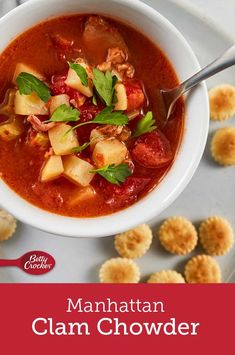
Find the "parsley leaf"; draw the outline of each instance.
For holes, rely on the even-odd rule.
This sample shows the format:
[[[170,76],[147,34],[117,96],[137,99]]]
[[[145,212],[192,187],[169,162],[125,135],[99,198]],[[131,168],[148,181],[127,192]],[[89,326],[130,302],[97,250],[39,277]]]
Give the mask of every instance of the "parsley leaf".
[[[17,76],[16,82],[19,88],[20,94],[28,95],[32,93],[33,92],[37,94],[42,101],[46,102],[50,99],[51,95],[49,87],[42,81],[33,75],[29,73],[23,72],[21,72],[18,77]]]
[[[72,152],[76,154],[77,153],[79,153],[87,148],[90,144],[90,142],[87,142],[82,145],[77,147],[72,148]]]
[[[120,125],[124,125],[128,123],[129,120],[127,115],[123,114],[122,111],[113,111],[114,106],[109,106],[111,107],[107,107],[100,112],[95,118],[93,121],[89,121],[93,123],[103,124]]]
[[[64,135],[66,135],[72,130],[74,130],[82,126],[90,124],[104,124],[117,125],[117,126],[121,125],[125,125],[127,124],[129,120],[127,115],[123,114],[122,111],[113,111],[114,106],[109,106],[111,107],[107,107],[100,112],[95,118],[94,120],[84,122],[70,128]]]
[[[113,165],[108,165],[99,169],[94,169],[89,172],[93,173],[97,173],[107,180],[109,182],[113,184],[119,185],[120,181],[122,184],[126,179],[128,177],[132,174],[128,164],[123,163],[125,164],[116,165],[112,164]]]
[[[81,65],[77,63],[68,62],[70,68],[74,70],[80,79],[82,84],[83,85],[87,87],[88,85],[88,75],[84,67]]]
[[[114,88],[116,84],[118,81],[118,79],[116,75],[114,75],[112,79],[113,79],[113,91],[114,89],[113,94],[112,104],[116,104],[118,101],[117,94],[115,88]]]
[[[137,124],[136,128],[134,132],[133,137],[137,138],[138,137],[143,134],[150,132],[151,132],[157,128],[155,120],[153,118],[153,114],[150,110]]]
[[[79,119],[80,111],[76,109],[66,105],[67,104],[63,104],[57,108],[52,115],[49,121],[50,122],[61,122],[78,121]]]
[[[118,77],[115,75],[113,76],[112,77],[112,83],[113,87],[116,85],[118,81]]]
[[[94,78],[93,81],[95,88],[100,97],[105,103],[107,106],[111,106],[113,100],[114,90],[114,84],[115,86],[117,79],[115,75],[113,78],[109,70],[104,74],[103,72],[96,68],[94,68],[93,71]]]
[[[97,97],[95,91],[93,93],[92,101],[93,105],[97,106]]]

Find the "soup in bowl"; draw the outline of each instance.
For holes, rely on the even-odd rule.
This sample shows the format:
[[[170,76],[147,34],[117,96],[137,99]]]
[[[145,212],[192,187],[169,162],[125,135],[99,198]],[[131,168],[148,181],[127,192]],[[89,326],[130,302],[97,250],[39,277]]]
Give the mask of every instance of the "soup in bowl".
[[[7,45],[3,42],[0,66],[1,79],[0,140],[1,204],[21,220],[49,232],[72,236],[102,236],[116,233],[148,220],[163,210],[180,192],[189,180],[201,159],[208,127],[208,111],[206,91],[204,85],[199,86],[185,106],[183,99],[179,100],[169,122],[165,126],[161,101],[158,94],[160,89],[173,87],[190,74],[191,69],[198,70],[198,64],[190,48],[176,29],[157,13],[142,3],[126,1],[53,1],[46,2],[33,0],[2,18],[2,28],[6,30],[10,22],[16,20],[17,32],[8,34],[13,40]],[[24,15],[26,19],[23,27],[20,18]],[[195,111],[200,99],[201,108]]]

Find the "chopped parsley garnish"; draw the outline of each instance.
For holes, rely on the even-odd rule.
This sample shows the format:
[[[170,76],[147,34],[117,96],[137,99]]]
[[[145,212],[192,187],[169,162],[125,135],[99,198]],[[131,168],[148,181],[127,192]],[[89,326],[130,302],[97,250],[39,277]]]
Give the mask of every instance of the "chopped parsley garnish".
[[[74,70],[80,79],[82,84],[83,85],[87,87],[88,85],[88,75],[84,67],[81,65],[77,63],[68,62],[70,68]]]
[[[128,122],[128,116],[122,113],[122,111],[113,111],[114,106],[109,106],[111,107],[107,107],[100,112],[95,118],[94,120],[84,122],[77,125],[73,127],[65,133],[65,135],[69,133],[72,130],[74,130],[82,126],[90,124],[107,124],[120,126],[121,125],[126,125]]]
[[[126,178],[130,176],[132,173],[128,165],[129,164],[122,163],[124,164],[116,165],[108,165],[99,169],[94,169],[89,172],[93,173],[97,173],[107,180],[109,182],[113,184],[119,185],[121,183],[125,182]]]
[[[121,111],[113,111],[114,107],[115,106],[109,106],[111,107],[107,107],[100,112],[95,118],[93,121],[90,122],[95,123],[102,124],[119,125],[123,125],[127,124],[129,120],[127,115],[123,114],[123,112]]]
[[[72,152],[76,154],[77,153],[79,153],[86,149],[90,144],[90,142],[87,142],[82,145],[77,147],[74,147],[72,150]]]
[[[140,122],[138,122],[135,130],[133,136],[134,137],[136,138],[146,133],[151,132],[157,128],[155,120],[153,118],[153,114],[150,110],[143,118],[138,121]]]
[[[19,88],[19,91],[21,95],[29,95],[32,93],[36,93],[41,100],[45,102],[48,102],[51,97],[51,93],[49,87],[42,81],[38,79],[38,78],[31,74],[26,72],[21,72],[18,77],[17,76],[16,82]]]
[[[94,90],[92,100],[93,105],[97,106],[97,96]]]
[[[52,115],[49,121],[47,122],[61,122],[78,121],[79,119],[80,111],[75,108],[70,107],[65,104],[63,104],[57,108]]]
[[[114,90],[115,92],[114,87],[117,81],[117,77],[112,75],[109,70],[105,72],[107,73],[104,73],[98,69],[94,67],[93,72],[94,77],[93,81],[95,88],[100,98],[104,101],[107,106],[111,106],[113,102]]]

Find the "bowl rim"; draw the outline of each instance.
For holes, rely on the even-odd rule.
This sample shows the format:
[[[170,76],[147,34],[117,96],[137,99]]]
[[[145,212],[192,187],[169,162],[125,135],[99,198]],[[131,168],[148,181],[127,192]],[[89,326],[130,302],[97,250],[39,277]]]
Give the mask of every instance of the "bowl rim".
[[[109,215],[97,217],[85,218],[80,218],[64,216],[44,210],[36,206],[25,200],[14,191],[0,178],[0,194],[2,197],[0,203],[2,207],[11,213],[19,220],[38,229],[52,234],[69,237],[102,237],[119,233],[143,223],[149,221],[158,215],[170,205],[180,194],[188,184],[197,168],[201,159],[206,143],[209,125],[209,107],[206,83],[202,83],[195,89],[202,99],[201,102],[204,107],[204,116],[208,116],[204,123],[199,137],[198,148],[193,152],[189,152],[188,161],[188,165],[184,167],[185,171],[181,174],[181,178],[174,184],[174,173],[179,170],[179,164],[182,163],[182,153],[186,144],[186,136],[185,132],[175,161],[161,183],[152,191],[136,203],[125,209]],[[176,28],[172,23],[154,9],[138,0],[108,0],[109,3],[117,3],[122,4],[140,12],[155,22],[161,23],[165,27],[174,34],[184,47],[192,61],[193,70],[200,70],[200,65],[192,49],[182,34]],[[29,0],[29,1],[14,9],[0,19],[0,25],[17,16],[23,13],[24,10],[40,3],[41,6],[48,3],[48,0]],[[166,195],[157,208],[154,199],[159,194],[160,189],[162,196]],[[167,186],[168,180],[168,194],[164,193],[162,185]],[[51,3],[56,3],[58,0],[50,0]],[[43,19],[49,19],[46,15]],[[173,184],[170,189],[169,184]]]

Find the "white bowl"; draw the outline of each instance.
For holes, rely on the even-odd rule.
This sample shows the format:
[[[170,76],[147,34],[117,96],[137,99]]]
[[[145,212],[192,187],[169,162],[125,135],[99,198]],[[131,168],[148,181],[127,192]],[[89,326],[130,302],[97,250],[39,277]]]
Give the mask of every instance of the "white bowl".
[[[112,235],[128,229],[145,222],[156,216],[172,203],[179,195],[190,181],[201,159],[204,149],[208,132],[209,114],[207,92],[205,84],[201,84],[192,93],[186,103],[186,119],[185,130],[182,143],[175,161],[171,169],[161,183],[150,193],[144,198],[129,208],[111,215],[97,218],[72,218],[54,214],[43,210],[30,204],[15,193],[2,181],[0,181],[0,204],[18,219],[23,222],[50,233],[66,236],[79,237],[98,237]],[[161,47],[171,61],[180,80],[184,80],[201,68],[192,50],[184,38],[174,26],[160,14],[148,6],[137,0],[32,0],[10,12],[0,20],[0,52],[4,49],[11,40],[24,31],[39,22],[49,17],[72,13],[95,13],[117,18],[129,24],[143,32],[157,44]]]

